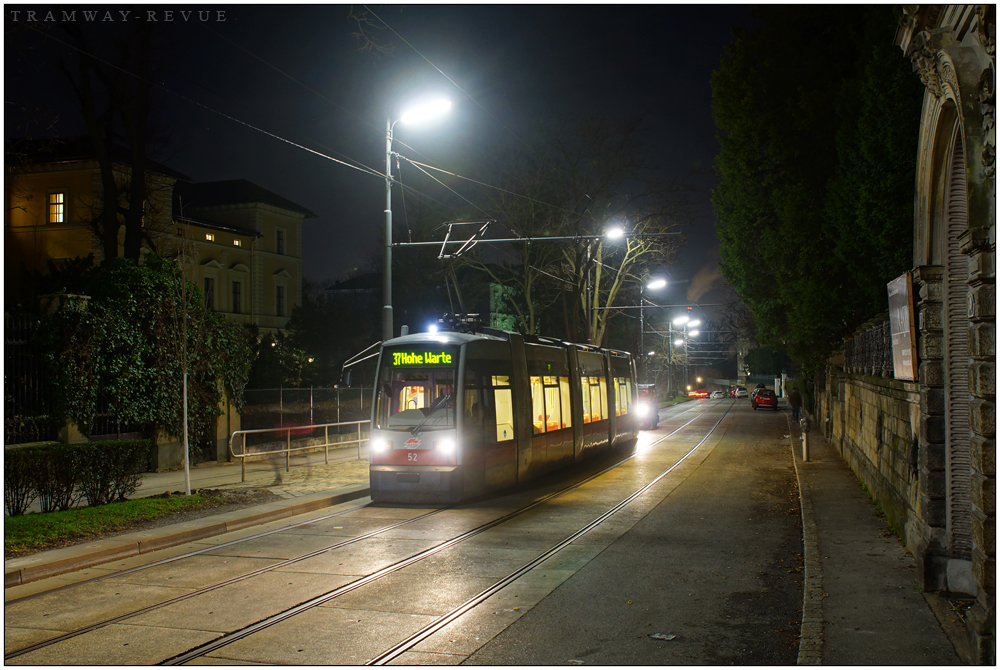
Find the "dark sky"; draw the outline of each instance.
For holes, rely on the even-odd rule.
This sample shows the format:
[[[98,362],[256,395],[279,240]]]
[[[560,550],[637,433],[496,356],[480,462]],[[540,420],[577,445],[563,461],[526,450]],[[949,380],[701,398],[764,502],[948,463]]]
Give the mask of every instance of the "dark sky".
[[[360,50],[348,6],[158,5],[156,81],[168,89],[275,134],[333,156],[342,155],[383,171],[385,117],[397,118],[408,99],[431,92],[443,93],[455,104],[449,117],[423,128],[396,126],[397,151],[454,172],[482,179],[490,170],[497,146],[529,140],[539,128],[598,114],[618,119],[642,114],[650,129],[643,136],[665,171],[697,187],[695,215],[686,231],[689,242],[677,265],[666,269],[676,283],[658,298],[663,302],[684,302],[691,277],[712,267],[714,236],[709,198],[716,133],[711,115],[709,79],[734,28],[752,25],[747,6],[695,5],[581,6],[373,5],[369,7],[395,31],[370,29],[372,35],[392,48],[388,53]],[[279,141],[161,90],[156,93],[158,119],[169,139],[155,158],[198,181],[245,178],[309,208],[319,216],[304,223],[304,276],[317,281],[345,278],[350,271],[368,266],[383,221],[384,182]],[[60,63],[76,66],[72,51],[24,24],[29,9],[40,19],[55,5],[5,5],[5,90],[7,139],[23,135],[24,121],[32,120],[32,134],[84,135],[84,126]],[[79,22],[85,8],[118,13],[136,6],[75,5]],[[57,21],[34,24],[47,34],[65,40]],[[207,23],[194,14],[184,21],[179,11],[212,11]],[[403,225],[402,203],[394,193],[394,221]],[[92,24],[95,35],[118,26]],[[462,190],[471,200],[482,199],[480,192]],[[163,23],[167,10],[174,10],[174,23]],[[428,60],[462,88],[450,83]],[[24,11],[14,23],[11,11]],[[713,302],[714,290],[701,299]],[[404,170],[404,183],[415,174]]]

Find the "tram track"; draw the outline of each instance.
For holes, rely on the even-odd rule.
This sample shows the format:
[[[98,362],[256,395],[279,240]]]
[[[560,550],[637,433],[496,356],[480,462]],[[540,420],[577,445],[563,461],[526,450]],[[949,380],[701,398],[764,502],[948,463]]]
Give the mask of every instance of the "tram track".
[[[586,478],[547,494],[520,508],[372,573],[276,614],[163,662],[169,665],[181,664],[220,648],[375,581],[522,515],[619,467],[635,457],[634,452]],[[4,654],[6,661],[127,620],[225,587],[379,535],[435,515],[452,508],[448,506],[388,525],[270,565],[195,589],[189,592],[75,629]],[[142,570],[163,565],[241,543],[298,528],[363,509],[371,504],[354,507],[331,514],[154,562],[67,585],[42,593],[11,600],[10,604],[80,585],[124,576]],[[603,521],[665,476],[706,441],[723,420],[719,419],[697,445],[645,487],[573,537],[562,542],[549,552],[554,553]],[[654,441],[649,447],[658,445],[705,416],[703,412]],[[440,623],[434,631],[447,624],[444,618],[453,615],[449,621],[461,615],[450,613],[434,624]],[[475,604],[464,603],[469,610],[487,597],[480,593]],[[676,414],[674,418],[702,408],[694,407]],[[404,648],[395,655],[406,653]],[[731,405],[722,418],[729,414]]]
[[[549,494],[524,507],[398,562],[383,569],[284,611],[165,661],[161,665],[182,665],[285,621],[352,591],[425,559],[468,539],[509,521],[546,502],[603,475],[635,457],[632,453],[612,466],[566,488]],[[656,477],[595,519],[478,594],[368,662],[367,665],[385,665],[514,582],[529,571],[604,522],[655,485],[679,466],[704,443],[708,440],[732,409],[732,404],[698,443]],[[656,441],[651,447],[664,441],[703,416],[699,415]]]

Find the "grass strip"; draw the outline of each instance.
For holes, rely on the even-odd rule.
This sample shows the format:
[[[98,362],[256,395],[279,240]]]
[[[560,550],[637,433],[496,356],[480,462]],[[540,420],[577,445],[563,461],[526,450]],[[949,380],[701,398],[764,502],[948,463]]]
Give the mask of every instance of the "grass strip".
[[[5,557],[58,546],[68,540],[98,536],[105,532],[126,530],[139,523],[182,512],[217,506],[224,502],[223,498],[195,495],[188,497],[135,499],[98,506],[47,513],[40,513],[4,518],[4,549]]]

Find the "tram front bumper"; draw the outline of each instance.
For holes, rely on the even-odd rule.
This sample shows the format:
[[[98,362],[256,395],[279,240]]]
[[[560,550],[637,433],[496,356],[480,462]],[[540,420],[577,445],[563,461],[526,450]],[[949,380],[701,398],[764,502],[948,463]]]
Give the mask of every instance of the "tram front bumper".
[[[452,503],[461,501],[463,491],[463,482],[462,469],[458,466],[425,466],[371,465],[370,470],[370,481],[371,497],[374,502],[409,503]]]

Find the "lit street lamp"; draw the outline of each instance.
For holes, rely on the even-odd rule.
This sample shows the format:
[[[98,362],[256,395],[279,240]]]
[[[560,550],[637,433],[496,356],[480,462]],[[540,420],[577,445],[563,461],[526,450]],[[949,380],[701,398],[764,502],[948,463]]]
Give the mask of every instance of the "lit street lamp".
[[[392,232],[391,187],[392,183],[391,166],[393,130],[395,124],[389,117],[387,121],[386,144],[386,169],[385,180],[386,184],[384,269],[383,286],[383,298],[382,337],[383,341],[392,339],[394,330],[393,325],[392,290],[391,264],[392,260]],[[396,122],[402,121],[406,125],[423,122],[438,116],[448,111],[451,106],[451,102],[447,100],[435,100],[406,111]]]
[[[692,320],[686,314],[673,319],[672,325],[682,326],[683,337],[673,342],[674,345],[679,346],[683,345],[684,349],[684,355],[683,372],[684,384],[687,384],[688,378],[688,342],[690,337],[698,336],[699,330],[687,330],[700,325],[700,320]],[[670,328],[670,337],[672,337],[672,328]],[[671,369],[668,365],[668,374]]]
[[[652,279],[648,284],[642,284],[640,287],[640,293],[639,310],[640,308],[639,349],[640,352],[645,350],[644,343],[644,292],[646,289],[653,290],[658,290],[666,287],[667,281],[662,278]],[[648,381],[646,373],[647,367],[646,357],[642,357],[641,362],[642,366],[641,375],[641,383],[647,383]],[[618,228],[619,236],[622,232]],[[607,236],[611,237],[610,231]]]

